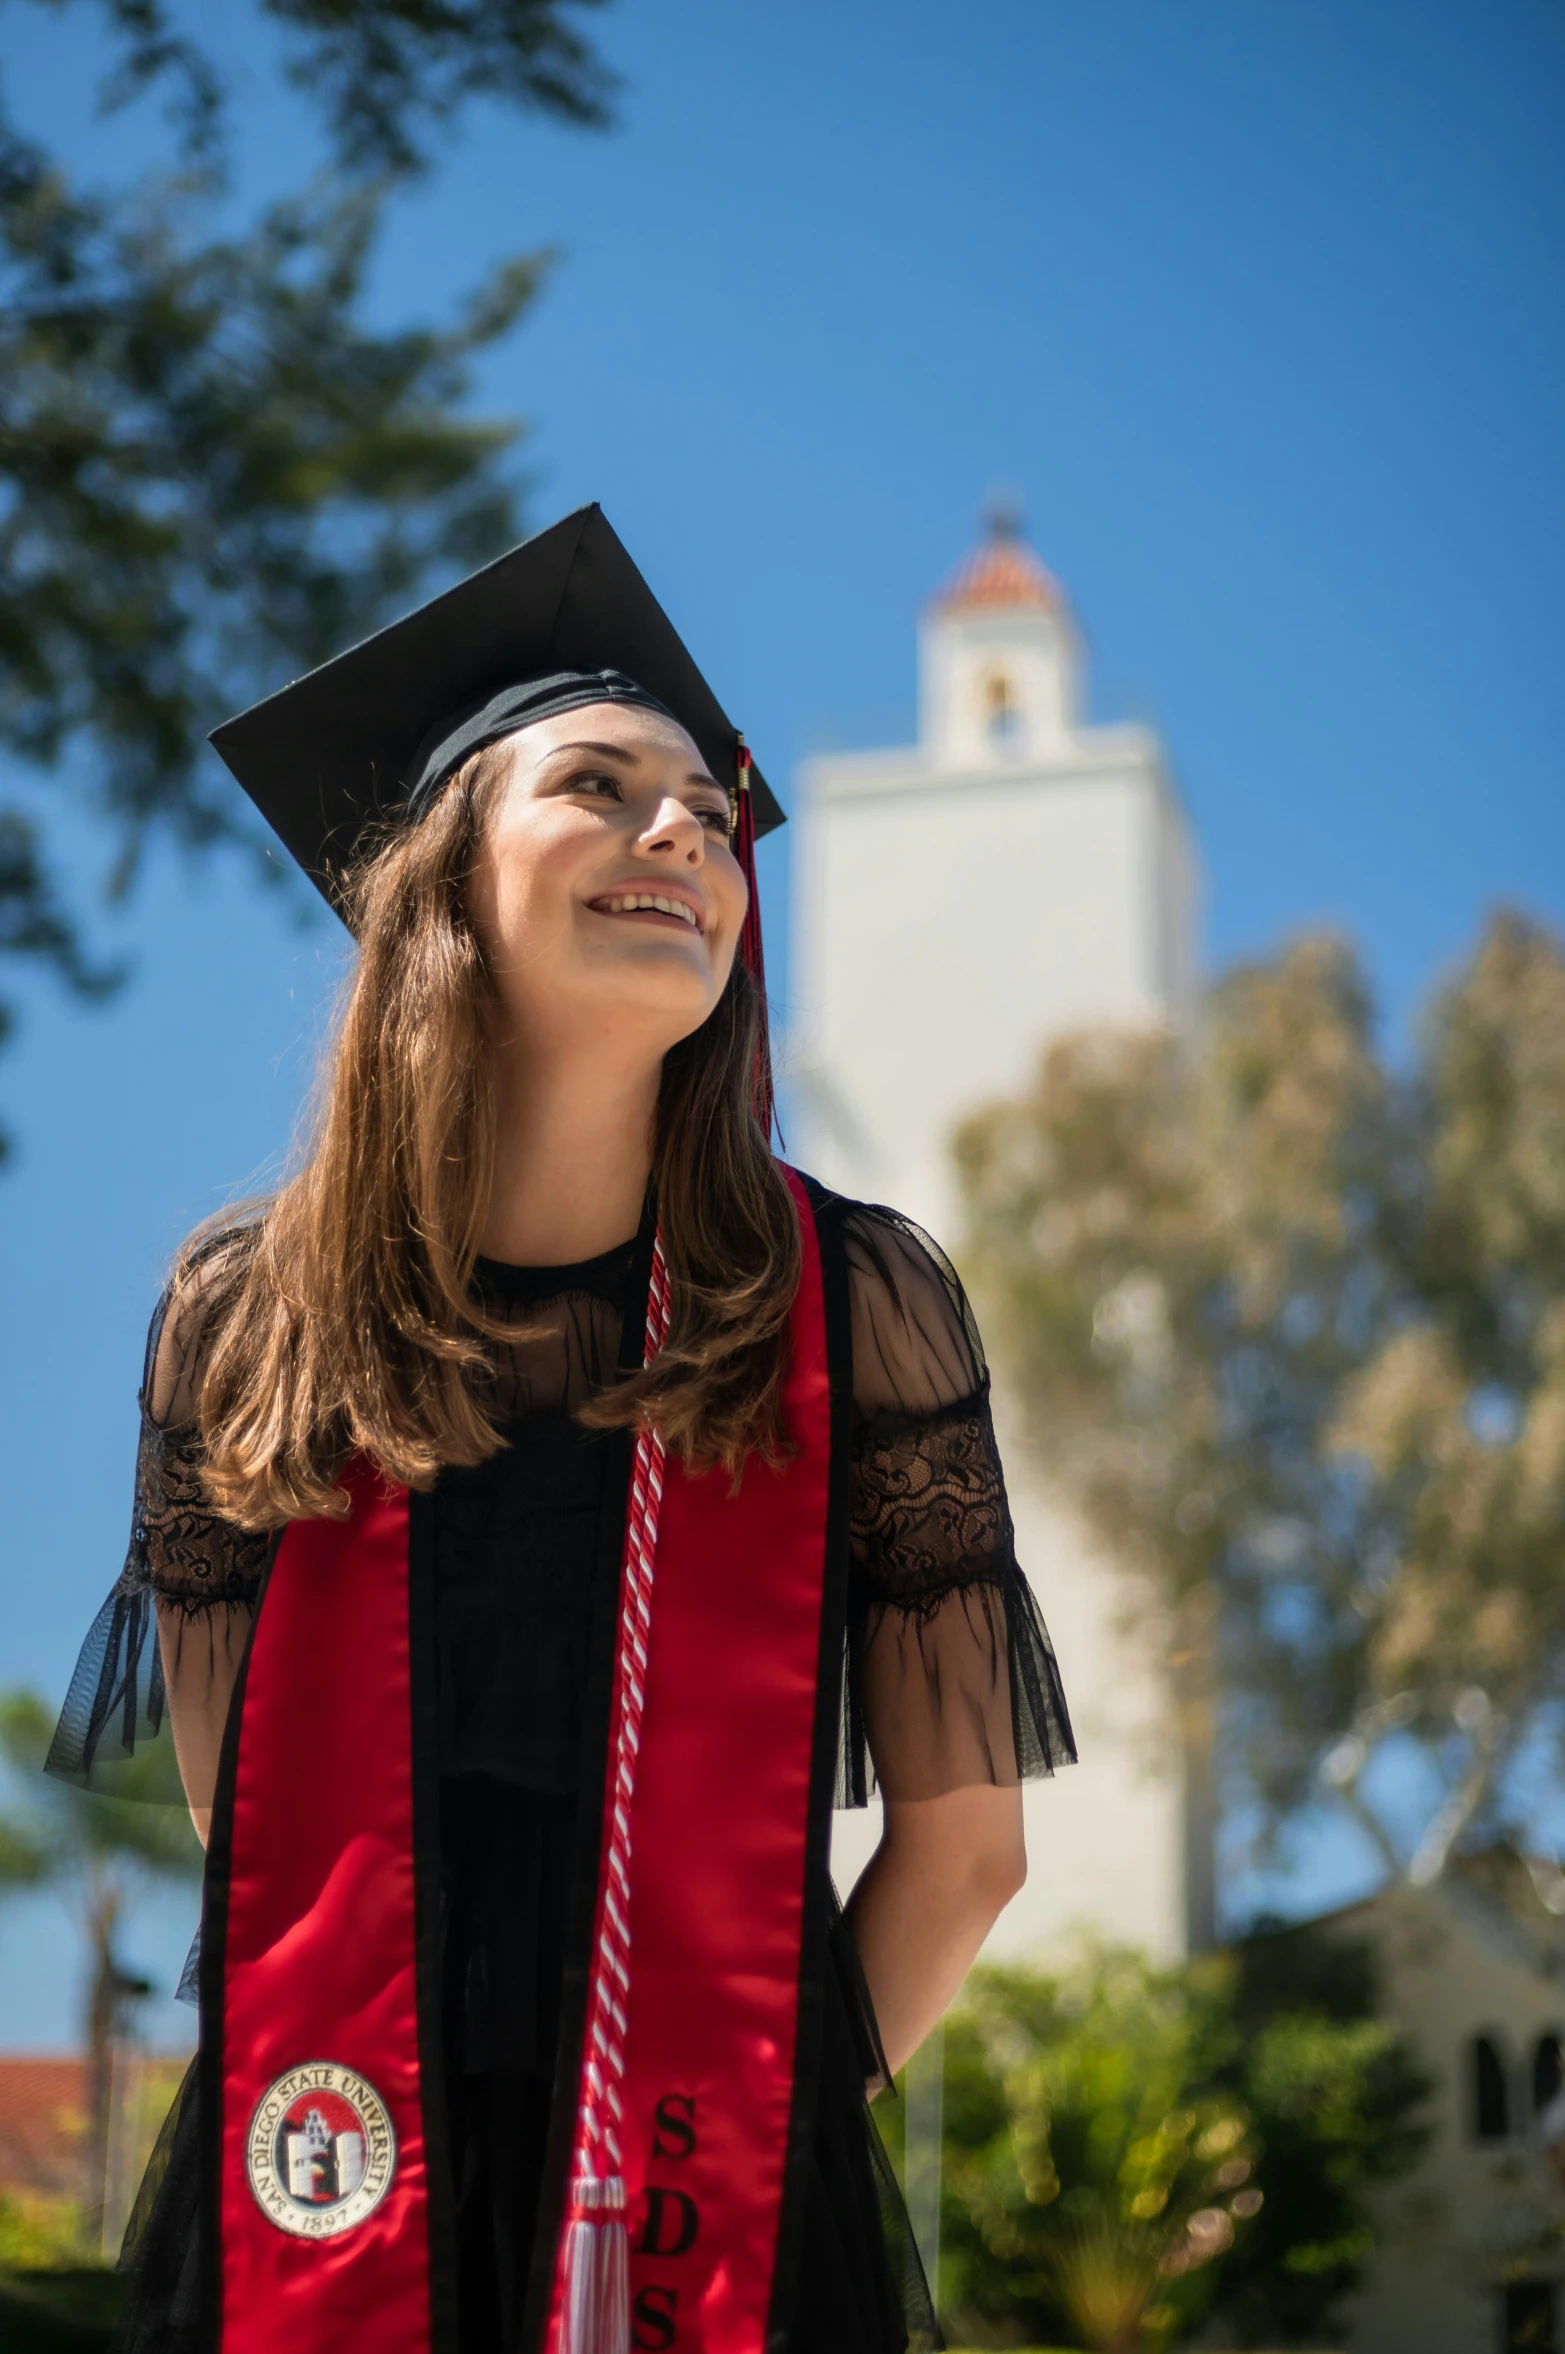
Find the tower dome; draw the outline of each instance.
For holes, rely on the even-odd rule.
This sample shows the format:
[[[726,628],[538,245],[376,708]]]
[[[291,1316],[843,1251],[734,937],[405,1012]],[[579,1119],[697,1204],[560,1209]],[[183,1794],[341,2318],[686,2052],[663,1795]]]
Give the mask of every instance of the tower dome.
[[[1012,507],[994,504],[986,511],[986,539],[962,561],[930,601],[933,608],[946,613],[1008,609],[1061,610],[1066,603],[1060,586],[1023,538],[1020,514]]]

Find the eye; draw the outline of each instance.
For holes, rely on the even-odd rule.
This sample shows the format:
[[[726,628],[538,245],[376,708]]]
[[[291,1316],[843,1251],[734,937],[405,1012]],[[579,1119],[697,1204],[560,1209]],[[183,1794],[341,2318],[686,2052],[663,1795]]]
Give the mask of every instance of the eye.
[[[584,770],[570,774],[566,782],[566,790],[620,801],[624,799],[623,783],[613,772]]]
[[[696,808],[695,812],[704,828],[726,842],[730,833],[730,821],[728,807],[708,805]]]

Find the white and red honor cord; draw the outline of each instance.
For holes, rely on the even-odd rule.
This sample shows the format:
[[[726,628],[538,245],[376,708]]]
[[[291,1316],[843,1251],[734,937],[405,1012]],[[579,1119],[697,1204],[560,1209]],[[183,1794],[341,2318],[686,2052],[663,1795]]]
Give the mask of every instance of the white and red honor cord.
[[[561,2354],[629,2354],[628,2268],[620,2132],[630,1985],[630,1902],[631,1812],[645,1696],[654,1567],[663,1484],[664,1442],[655,1430],[643,1426],[635,1443],[622,1579],[616,1679],[618,1722],[607,1848],[588,2001],[586,2036],[564,2256]],[[650,1365],[664,1343],[670,1318],[670,1292],[661,1236],[654,1239],[643,1363]]]

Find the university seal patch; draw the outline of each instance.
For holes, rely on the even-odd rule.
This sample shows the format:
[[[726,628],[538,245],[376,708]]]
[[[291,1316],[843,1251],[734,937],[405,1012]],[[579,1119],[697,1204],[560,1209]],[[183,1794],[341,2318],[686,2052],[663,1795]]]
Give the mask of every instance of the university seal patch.
[[[396,2165],[395,2135],[386,2106],[372,2086],[354,2071],[333,2063],[310,2062],[287,2072],[269,2086],[254,2111],[247,2139],[247,2168],[251,2189],[264,2214],[279,2229],[295,2236],[325,2239],[350,2231],[367,2219],[390,2188]]]

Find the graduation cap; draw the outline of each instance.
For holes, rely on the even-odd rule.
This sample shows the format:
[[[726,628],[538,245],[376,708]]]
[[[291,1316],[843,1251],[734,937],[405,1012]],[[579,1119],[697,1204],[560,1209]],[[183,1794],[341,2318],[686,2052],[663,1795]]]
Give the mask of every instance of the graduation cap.
[[[741,952],[765,995],[753,843],[783,822],[783,812],[714,693],[598,505],[579,509],[416,610],[218,727],[209,740],[292,855],[340,914],[343,881],[366,830],[402,816],[414,823],[438,787],[472,751],[534,720],[589,701],[625,701],[663,710],[687,730],[716,778],[730,788],[735,810],[735,844],[751,893]],[[769,1106],[769,1073],[759,1088]]]

